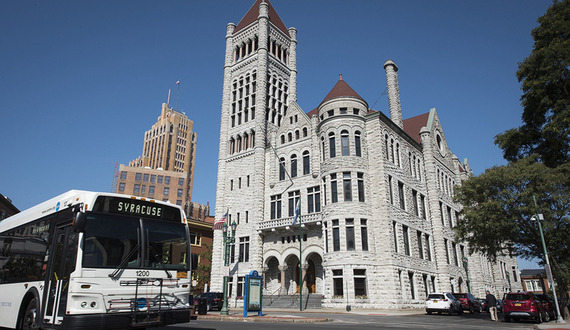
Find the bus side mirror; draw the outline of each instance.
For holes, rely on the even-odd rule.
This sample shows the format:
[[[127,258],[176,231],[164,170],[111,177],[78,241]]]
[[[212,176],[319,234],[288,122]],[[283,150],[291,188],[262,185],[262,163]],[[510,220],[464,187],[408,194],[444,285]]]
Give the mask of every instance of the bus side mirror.
[[[191,253],[191,269],[192,271],[196,271],[198,266],[198,258],[199,256],[197,254]]]
[[[77,212],[74,219],[73,224],[73,231],[76,232],[84,232],[86,224],[86,220],[87,218],[85,213],[81,212]]]

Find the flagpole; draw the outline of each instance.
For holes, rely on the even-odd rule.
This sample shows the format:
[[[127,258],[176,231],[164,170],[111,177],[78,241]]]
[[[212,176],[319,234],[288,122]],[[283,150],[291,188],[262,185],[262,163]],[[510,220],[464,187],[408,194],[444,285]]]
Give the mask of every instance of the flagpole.
[[[176,107],[176,111],[178,111],[178,104],[179,94],[180,84],[180,80],[178,80],[176,84],[177,84],[178,88],[177,97]]]

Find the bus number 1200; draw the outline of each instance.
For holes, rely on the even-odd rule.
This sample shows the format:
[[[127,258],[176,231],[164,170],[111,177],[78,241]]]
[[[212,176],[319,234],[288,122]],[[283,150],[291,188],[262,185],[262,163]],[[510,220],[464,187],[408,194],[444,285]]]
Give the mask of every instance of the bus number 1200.
[[[140,271],[136,271],[136,276],[143,277],[148,277],[149,275],[149,271],[144,271],[138,270]]]

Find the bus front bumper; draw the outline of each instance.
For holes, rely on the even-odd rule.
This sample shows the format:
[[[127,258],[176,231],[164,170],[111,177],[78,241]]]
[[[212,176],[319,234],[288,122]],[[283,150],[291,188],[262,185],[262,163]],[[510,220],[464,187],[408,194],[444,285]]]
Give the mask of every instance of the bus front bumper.
[[[95,314],[66,315],[63,320],[61,329],[70,329],[93,330],[143,328],[165,326],[170,324],[187,323],[190,321],[190,309],[176,309],[172,310],[165,310],[154,313],[117,313]]]

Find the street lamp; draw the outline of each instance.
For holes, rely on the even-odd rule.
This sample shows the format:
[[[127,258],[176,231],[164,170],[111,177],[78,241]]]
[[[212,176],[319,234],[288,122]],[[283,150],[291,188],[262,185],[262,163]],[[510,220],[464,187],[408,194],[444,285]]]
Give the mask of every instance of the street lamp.
[[[536,216],[532,216],[530,220],[537,220],[540,233],[543,247],[546,261],[546,265],[545,270],[553,292],[555,305],[557,310],[557,323],[566,323],[561,316],[560,311],[559,305],[557,299],[554,281],[552,275],[546,246],[543,233],[542,227],[540,221],[544,219],[543,215],[538,213],[538,209],[535,196],[533,196],[536,212],[537,212]]]
[[[223,231],[224,257],[224,270],[226,273],[223,279],[223,305],[219,315],[229,316],[229,312],[227,304],[227,290],[229,262],[229,253],[230,245],[235,242],[235,233],[237,225],[234,220],[231,225],[231,236],[228,237],[227,229],[227,225],[225,222],[222,227]]]

